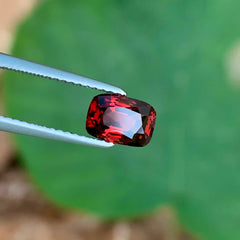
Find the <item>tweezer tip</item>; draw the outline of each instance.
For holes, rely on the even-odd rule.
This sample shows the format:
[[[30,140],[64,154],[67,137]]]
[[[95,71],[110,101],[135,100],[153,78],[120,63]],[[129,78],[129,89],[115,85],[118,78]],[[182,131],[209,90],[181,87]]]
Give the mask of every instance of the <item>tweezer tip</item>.
[[[127,95],[125,91],[121,89],[119,91],[120,96],[121,95],[127,96],[125,95]]]

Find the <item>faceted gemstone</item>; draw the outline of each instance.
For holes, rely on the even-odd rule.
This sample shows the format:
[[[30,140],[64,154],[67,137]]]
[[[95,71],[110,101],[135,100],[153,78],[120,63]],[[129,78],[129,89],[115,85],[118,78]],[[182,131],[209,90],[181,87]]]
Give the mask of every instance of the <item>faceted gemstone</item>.
[[[134,146],[144,146],[150,142],[155,125],[156,113],[152,106],[144,102],[121,95],[115,94],[102,94],[93,98],[91,103],[89,109],[86,122],[86,128],[89,134],[105,141],[120,144]]]

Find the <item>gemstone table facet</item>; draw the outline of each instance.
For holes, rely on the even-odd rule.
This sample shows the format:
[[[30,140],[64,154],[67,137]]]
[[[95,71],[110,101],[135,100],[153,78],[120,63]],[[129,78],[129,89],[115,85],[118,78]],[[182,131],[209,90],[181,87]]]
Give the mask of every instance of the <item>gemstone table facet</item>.
[[[150,142],[153,132],[155,124],[156,117],[156,113],[152,106],[144,102],[121,95],[113,94],[102,94],[93,98],[91,103],[89,109],[86,122],[86,128],[89,134],[105,141],[120,144],[134,146],[144,146]]]

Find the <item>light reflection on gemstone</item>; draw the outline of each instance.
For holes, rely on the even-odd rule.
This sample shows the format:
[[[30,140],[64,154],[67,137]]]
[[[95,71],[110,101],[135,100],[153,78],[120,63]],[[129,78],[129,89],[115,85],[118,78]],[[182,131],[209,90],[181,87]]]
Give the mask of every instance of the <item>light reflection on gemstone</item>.
[[[113,132],[116,132],[120,134],[123,134],[128,137],[132,139],[135,134],[140,130],[142,129],[142,133],[144,133],[142,127],[142,123],[141,114],[138,113],[134,111],[130,110],[126,108],[116,107],[110,107],[104,112],[103,117],[103,124],[108,127],[111,127]]]

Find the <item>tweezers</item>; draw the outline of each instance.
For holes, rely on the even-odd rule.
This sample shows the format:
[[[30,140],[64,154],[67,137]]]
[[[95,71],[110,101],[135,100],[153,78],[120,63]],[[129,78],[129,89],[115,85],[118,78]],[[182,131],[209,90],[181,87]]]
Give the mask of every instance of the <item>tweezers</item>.
[[[84,87],[95,89],[106,92],[124,95],[127,95],[123,90],[117,87],[104,83],[85,77],[75,74],[43,65],[25,60],[18,58],[2,53],[0,53],[0,69],[4,69],[9,70],[20,72],[41,77],[64,82],[70,84],[78,85]],[[114,146],[114,143],[107,142],[93,138],[59,130],[22,121],[16,119],[12,119],[4,116],[0,116],[0,131],[4,131],[13,133],[20,134],[37,137],[70,143],[86,145],[106,148]]]

